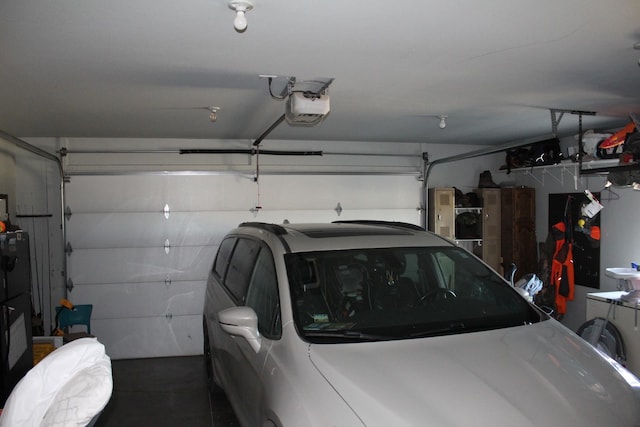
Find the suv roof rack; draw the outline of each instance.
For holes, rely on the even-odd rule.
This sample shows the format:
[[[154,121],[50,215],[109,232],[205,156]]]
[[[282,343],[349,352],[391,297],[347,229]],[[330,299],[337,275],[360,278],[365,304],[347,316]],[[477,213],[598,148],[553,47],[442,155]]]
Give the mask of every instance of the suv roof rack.
[[[337,220],[332,223],[339,223],[371,225],[391,226],[396,227],[408,229],[418,231],[424,231],[426,230],[422,227],[414,224],[403,222],[390,221],[376,220]]]
[[[250,227],[262,229],[273,233],[277,235],[282,235],[287,234],[287,230],[282,226],[278,224],[259,222],[245,222],[238,225],[238,227]]]

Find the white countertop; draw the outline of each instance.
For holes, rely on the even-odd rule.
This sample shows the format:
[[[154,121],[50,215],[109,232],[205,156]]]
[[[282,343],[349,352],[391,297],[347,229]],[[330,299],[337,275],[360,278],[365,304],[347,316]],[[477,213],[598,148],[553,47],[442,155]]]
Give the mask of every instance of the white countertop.
[[[587,294],[587,299],[597,300],[609,303],[615,300],[618,305],[622,305],[633,308],[640,308],[637,304],[630,302],[621,300],[620,297],[627,294],[627,292],[621,291],[611,291],[607,292],[596,292]]]

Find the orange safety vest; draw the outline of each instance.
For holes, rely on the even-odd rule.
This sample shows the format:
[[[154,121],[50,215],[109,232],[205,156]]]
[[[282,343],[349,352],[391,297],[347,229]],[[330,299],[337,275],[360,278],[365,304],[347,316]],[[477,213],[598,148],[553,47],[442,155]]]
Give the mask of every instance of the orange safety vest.
[[[565,231],[566,233],[566,225],[561,221],[553,226],[553,233],[556,242],[555,251],[553,256],[551,269],[550,282],[555,288],[555,294],[556,310],[557,314],[564,315],[567,309],[567,301],[574,300],[575,285],[574,266],[572,252],[572,243],[566,240]]]

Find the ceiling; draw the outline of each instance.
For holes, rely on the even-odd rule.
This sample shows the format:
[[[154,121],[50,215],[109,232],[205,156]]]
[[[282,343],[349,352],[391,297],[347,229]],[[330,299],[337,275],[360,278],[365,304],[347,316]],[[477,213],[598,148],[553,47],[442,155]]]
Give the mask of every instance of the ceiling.
[[[524,0],[444,1],[408,0],[401,2],[374,0],[254,0],[254,9],[247,13],[248,27],[243,34],[233,30],[234,13],[226,0],[24,0],[20,1],[0,0],[0,130],[18,137],[185,138],[256,140],[285,112],[285,102],[271,97],[265,74],[278,76],[274,83],[293,75],[300,82],[333,77],[329,90],[331,113],[319,126],[298,128],[282,122],[264,139],[451,143],[496,145],[552,133],[551,109],[593,111],[596,116],[582,116],[584,129],[613,129],[627,124],[629,112],[640,112],[640,51],[633,48],[640,40],[640,3],[636,0]],[[580,116],[564,113],[557,129],[559,136],[576,135]],[[210,122],[207,107],[220,107],[216,123]],[[448,115],[446,129],[440,129],[438,115]]]

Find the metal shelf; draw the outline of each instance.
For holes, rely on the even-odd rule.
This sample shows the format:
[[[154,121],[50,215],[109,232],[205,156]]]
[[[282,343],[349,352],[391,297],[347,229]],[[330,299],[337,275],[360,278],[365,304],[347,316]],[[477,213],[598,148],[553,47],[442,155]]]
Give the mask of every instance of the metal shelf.
[[[470,212],[480,214],[482,213],[482,207],[456,207],[455,210],[456,215],[461,213]]]
[[[619,163],[619,159],[607,159],[605,160],[595,160],[587,162],[583,162],[581,168],[580,163],[568,162],[564,162],[557,164],[511,169],[511,173],[521,173],[532,178],[543,186],[545,185],[545,179],[547,175],[564,186],[565,176],[569,176],[573,181],[575,190],[578,190],[578,183],[583,175],[588,177],[592,175],[606,174],[611,170],[616,170]],[[499,173],[506,173],[506,170],[500,170]]]

